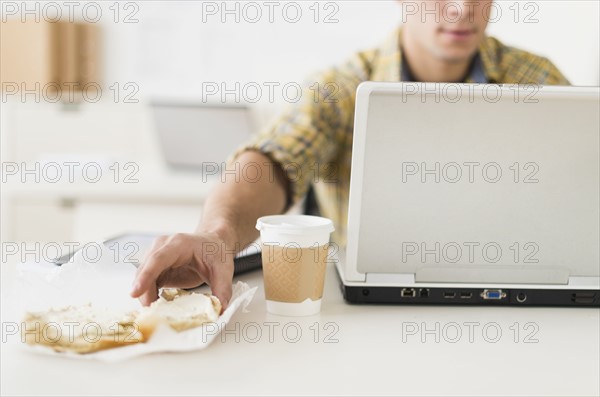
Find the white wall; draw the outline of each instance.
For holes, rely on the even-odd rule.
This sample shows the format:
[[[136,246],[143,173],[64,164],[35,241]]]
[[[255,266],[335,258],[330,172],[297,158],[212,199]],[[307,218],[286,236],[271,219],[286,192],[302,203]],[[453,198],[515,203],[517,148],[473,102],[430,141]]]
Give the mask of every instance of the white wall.
[[[501,4],[506,16],[500,19],[498,23],[490,24],[488,32],[502,40],[507,44],[519,47],[550,58],[574,85],[598,86],[600,82],[599,72],[600,68],[599,54],[600,50],[600,32],[599,27],[600,13],[599,2],[594,0],[574,1],[520,1],[520,19],[523,20],[534,11],[538,22],[528,23],[523,22],[515,24],[513,20],[514,14],[509,8],[518,2],[510,1],[496,1]]]
[[[139,9],[135,16],[140,22],[131,24],[115,23],[105,19],[106,82],[137,82],[142,97],[200,98],[202,82],[275,82],[301,81],[311,72],[343,60],[355,51],[377,45],[402,21],[401,8],[398,1],[320,1],[320,23],[313,22],[315,1],[300,1],[303,16],[300,22],[293,24],[285,21],[280,10],[286,2],[278,2],[279,6],[274,13],[275,23],[268,22],[267,7],[262,6],[263,18],[257,23],[251,24],[242,17],[238,24],[232,15],[227,15],[225,24],[220,21],[220,14],[214,16],[202,13],[209,2],[220,7],[223,2],[171,1],[137,2]],[[497,21],[490,24],[488,32],[507,43],[549,57],[575,85],[599,85],[599,6],[597,1],[534,1],[497,0],[502,12]],[[325,15],[336,10],[337,23],[322,23]],[[243,7],[246,2],[227,1],[228,7]],[[515,22],[517,8],[520,12]]]

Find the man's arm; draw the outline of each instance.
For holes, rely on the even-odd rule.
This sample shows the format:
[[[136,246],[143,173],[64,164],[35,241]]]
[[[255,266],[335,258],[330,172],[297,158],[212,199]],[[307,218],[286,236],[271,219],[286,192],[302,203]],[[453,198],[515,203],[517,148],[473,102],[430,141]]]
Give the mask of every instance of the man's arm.
[[[357,56],[341,69],[335,68],[316,76],[314,81],[307,81],[301,99],[261,134],[257,135],[235,158],[237,178],[229,174],[210,196],[205,206],[203,219],[193,234],[178,234],[157,239],[143,265],[139,270],[131,294],[147,305],[158,298],[158,289],[162,287],[193,288],[206,281],[225,308],[231,297],[233,270],[233,252],[243,248],[259,235],[254,226],[260,216],[282,213],[290,203],[299,201],[306,193],[314,175],[314,168],[331,162],[352,131],[356,86],[366,78],[367,68],[363,56]],[[228,172],[234,165],[229,164]],[[314,89],[316,81],[318,89]]]
[[[202,219],[194,234],[181,234],[159,237],[154,243],[146,259],[138,271],[131,294],[134,297],[139,297],[143,304],[148,305],[158,298],[158,289],[164,287],[192,288],[205,282],[211,287],[212,293],[220,299],[224,308],[228,305],[232,292],[233,262],[233,252],[238,252],[257,238],[258,232],[255,228],[256,220],[262,216],[282,213],[286,208],[289,182],[280,166],[272,161],[265,155],[255,151],[245,151],[234,160],[237,164],[228,167],[237,170],[235,174],[228,174],[210,195],[205,205]]]
[[[216,233],[223,240],[229,251],[234,249],[238,251],[258,238],[258,232],[255,227],[257,219],[263,216],[282,213],[286,209],[288,180],[280,166],[274,163],[264,154],[254,151],[246,151],[238,156],[236,160],[236,175],[228,174],[212,193],[205,204],[203,215],[195,234]]]

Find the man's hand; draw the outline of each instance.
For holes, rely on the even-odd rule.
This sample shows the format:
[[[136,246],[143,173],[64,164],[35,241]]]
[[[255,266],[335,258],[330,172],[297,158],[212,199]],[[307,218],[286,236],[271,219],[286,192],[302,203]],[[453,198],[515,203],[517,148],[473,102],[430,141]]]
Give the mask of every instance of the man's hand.
[[[131,293],[132,298],[139,298],[142,304],[146,306],[158,299],[158,290],[163,287],[182,288],[194,288],[206,282],[211,288],[212,294],[218,297],[224,309],[226,308],[232,295],[233,261],[233,254],[227,251],[224,243],[216,233],[204,233],[202,234],[178,234],[171,236],[163,236],[156,239],[144,262],[138,269]]]
[[[227,307],[232,296],[233,256],[241,247],[245,247],[257,238],[256,220],[262,216],[282,213],[286,207],[288,186],[289,182],[282,168],[275,165],[269,157],[256,151],[248,151],[239,155],[236,160],[236,175],[221,180],[207,199],[204,205],[202,218],[194,234],[179,234],[157,238],[144,262],[139,268],[131,293],[132,297],[139,297],[142,304],[148,305],[158,298],[158,289],[163,287],[192,288],[206,283],[212,288],[212,293],[220,299],[223,308]],[[241,172],[250,164],[259,169],[258,178],[249,179]]]

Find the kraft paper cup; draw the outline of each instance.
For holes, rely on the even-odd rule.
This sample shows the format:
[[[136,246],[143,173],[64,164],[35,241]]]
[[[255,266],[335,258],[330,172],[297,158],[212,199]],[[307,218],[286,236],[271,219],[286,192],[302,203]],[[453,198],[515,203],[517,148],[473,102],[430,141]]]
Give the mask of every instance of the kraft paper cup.
[[[260,231],[262,246],[262,257],[267,311],[273,314],[292,316],[304,316],[316,314],[320,312],[323,291],[328,248],[331,232],[335,231],[332,221],[326,218],[306,215],[278,215],[259,218],[255,227]]]

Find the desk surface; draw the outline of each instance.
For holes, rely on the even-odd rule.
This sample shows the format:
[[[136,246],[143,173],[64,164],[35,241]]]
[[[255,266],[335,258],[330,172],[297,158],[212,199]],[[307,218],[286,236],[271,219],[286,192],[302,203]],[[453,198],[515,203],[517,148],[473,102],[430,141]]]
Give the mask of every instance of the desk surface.
[[[21,349],[14,337],[1,345],[1,395],[240,395],[306,395],[358,395],[599,395],[600,349],[599,342],[600,318],[598,309],[550,308],[373,306],[349,305],[343,301],[333,266],[328,271],[322,312],[316,316],[302,318],[280,317],[266,313],[261,273],[257,272],[238,277],[252,286],[257,285],[259,289],[247,313],[237,313],[225,333],[204,351],[180,354],[155,354],[116,364],[108,364],[37,355]],[[14,265],[2,265],[3,291],[14,279]]]

